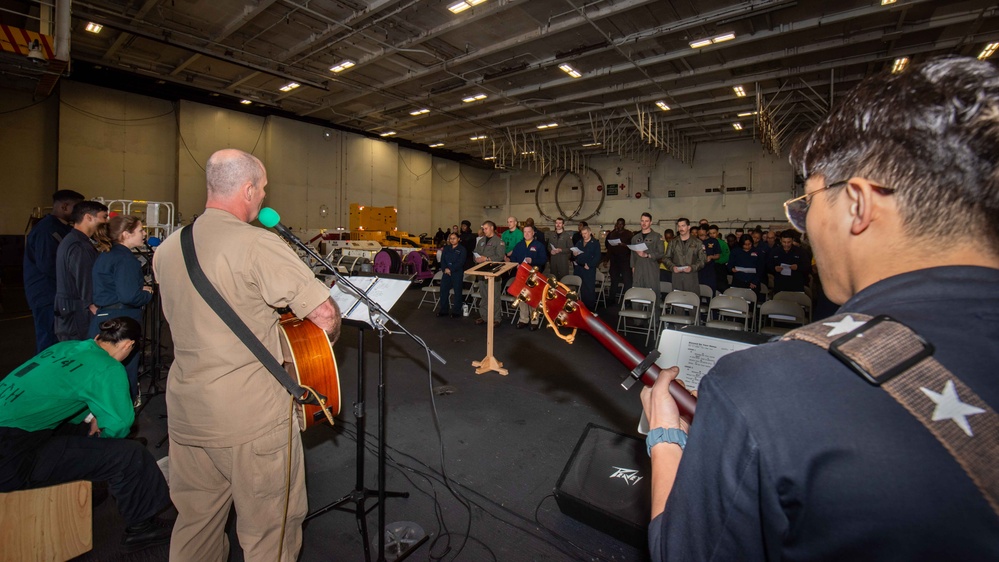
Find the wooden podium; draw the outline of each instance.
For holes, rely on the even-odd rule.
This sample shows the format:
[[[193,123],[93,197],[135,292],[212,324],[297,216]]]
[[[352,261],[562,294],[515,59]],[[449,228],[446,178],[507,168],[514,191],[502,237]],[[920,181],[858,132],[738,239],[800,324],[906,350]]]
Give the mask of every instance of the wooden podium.
[[[494,295],[496,278],[501,276],[519,265],[518,263],[506,262],[483,262],[468,270],[464,273],[485,277],[487,281],[487,295],[488,303],[486,319],[487,329],[487,346],[485,359],[478,361],[473,361],[471,366],[476,367],[476,374],[483,374],[489,371],[494,370],[505,376],[509,373],[493,355],[494,331]]]

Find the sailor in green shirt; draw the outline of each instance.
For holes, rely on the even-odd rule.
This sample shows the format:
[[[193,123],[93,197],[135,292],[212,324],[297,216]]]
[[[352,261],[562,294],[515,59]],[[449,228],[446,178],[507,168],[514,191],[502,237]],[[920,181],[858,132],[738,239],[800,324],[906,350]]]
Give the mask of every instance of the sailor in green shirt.
[[[720,257],[713,262],[716,269],[716,280],[718,292],[720,293],[729,288],[727,277],[729,273],[727,266],[730,256],[731,251],[724,237],[719,236],[719,226],[712,224],[709,226],[708,235],[718,241],[720,250]]]
[[[156,514],[171,504],[166,482],[153,457],[139,442],[125,439],[135,418],[126,373],[121,363],[141,336],[139,323],[127,316],[104,321],[95,340],[60,342],[46,349],[0,380],[0,492],[38,488],[79,480],[106,481],[127,526],[122,545],[126,553],[169,542],[171,528],[156,519]],[[79,426],[80,422],[89,422],[89,429]]]
[[[518,223],[516,218],[511,216],[507,220],[508,229],[502,233],[501,237],[506,249],[506,256],[510,256],[513,250],[524,238],[523,231],[518,228]]]

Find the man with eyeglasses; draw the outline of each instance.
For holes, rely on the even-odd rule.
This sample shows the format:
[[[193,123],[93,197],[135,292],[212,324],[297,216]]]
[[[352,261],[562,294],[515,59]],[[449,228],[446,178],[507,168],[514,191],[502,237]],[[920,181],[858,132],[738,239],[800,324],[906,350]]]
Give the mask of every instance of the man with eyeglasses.
[[[826,293],[842,306],[837,317],[820,321],[783,340],[724,356],[700,382],[695,424],[687,427],[667,389],[678,368],[664,370],[656,384],[641,393],[650,428],[648,444],[652,463],[652,516],[649,540],[653,560],[999,560],[999,481],[994,468],[999,437],[999,344],[999,124],[999,70],[990,63],[964,58],[942,58],[911,66],[900,74],[871,76],[844,97],[819,125],[796,144],[790,159],[806,180],[804,195],[785,203],[787,217],[797,230],[807,231]],[[834,342],[885,353],[870,362],[848,364],[856,347],[837,347],[840,358],[820,347]],[[901,339],[902,324],[928,341],[901,350],[888,336]],[[967,221],[978,236],[947,237],[955,220]],[[900,249],[911,247],[914,237],[922,249],[918,259]],[[894,319],[867,323],[867,315]],[[905,356],[918,358],[915,368],[906,365]]]

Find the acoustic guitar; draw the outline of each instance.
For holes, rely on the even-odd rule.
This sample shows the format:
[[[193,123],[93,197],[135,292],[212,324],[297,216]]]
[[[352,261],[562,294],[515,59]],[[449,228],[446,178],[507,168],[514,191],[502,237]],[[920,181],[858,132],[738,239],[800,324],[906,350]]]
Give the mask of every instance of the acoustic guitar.
[[[326,398],[325,407],[302,404],[299,419],[302,431],[327,420],[332,425],[334,416],[339,415],[341,406],[340,388],[336,361],[331,344],[325,332],[310,321],[298,319],[290,313],[282,315],[279,325],[280,338],[287,372],[302,386],[311,388]]]
[[[593,336],[629,369],[634,369],[644,361],[645,356],[608,325],[590,312],[580,300],[578,294],[570,288],[554,279],[547,278],[528,264],[518,266],[516,278],[507,291],[510,295],[538,309],[538,313],[543,313],[557,336],[570,344],[574,341],[576,330],[582,329]],[[669,387],[670,395],[674,398],[683,417],[693,419],[696,407],[696,399],[679,383],[672,381]],[[663,369],[654,363],[640,375],[639,379],[648,386],[653,385]],[[559,331],[564,328],[572,329],[571,333],[565,335]],[[627,389],[630,384],[623,384]]]

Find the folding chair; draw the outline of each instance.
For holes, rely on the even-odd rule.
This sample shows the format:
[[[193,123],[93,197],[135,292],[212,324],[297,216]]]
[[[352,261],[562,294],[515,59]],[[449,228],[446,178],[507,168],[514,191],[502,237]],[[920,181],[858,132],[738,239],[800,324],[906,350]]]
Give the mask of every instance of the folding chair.
[[[796,303],[789,300],[772,300],[764,303],[760,309],[760,334],[782,335],[794,328],[806,324],[805,313],[802,307]],[[764,325],[767,321],[770,325]]]
[[[660,294],[665,295],[673,291],[673,286],[671,282],[667,281],[660,281]]]
[[[809,323],[812,321],[812,309],[813,305],[812,300],[805,292],[797,292],[783,291],[775,294],[772,300],[779,301],[787,301],[796,303],[804,309],[805,317]]]
[[[662,307],[662,313],[659,318],[659,334],[664,330],[667,324],[684,325],[696,325],[699,320],[701,303],[699,295],[686,291],[672,291],[666,295]]]
[[[602,271],[598,270],[596,274],[595,293],[596,291],[596,306],[599,307],[602,303],[605,308],[606,306],[606,295],[605,293],[607,289],[606,284],[606,280],[607,276]]]
[[[720,295],[711,299],[708,308],[706,326],[739,331],[748,331],[750,318],[750,303],[744,299],[734,296]],[[732,318],[736,320],[724,320],[724,318]]]
[[[619,315],[617,330],[620,334],[635,333],[646,333],[645,342],[648,346],[648,339],[656,328],[655,317],[656,299],[655,292],[651,289],[647,288],[633,287],[625,293]],[[629,318],[635,320],[647,322],[647,327],[627,323]],[[629,302],[643,307],[641,308],[628,308]]]
[[[721,294],[728,296],[733,296],[741,298],[750,303],[749,311],[750,315],[749,329],[754,330],[756,329],[756,312],[758,300],[757,294],[752,289],[744,288],[731,287]]]
[[[418,309],[428,300],[428,296],[435,308],[439,302],[440,290],[441,292],[440,284],[442,279],[443,273],[442,271],[438,271],[432,278],[430,282],[427,286],[421,288],[423,295],[419,304],[418,305]]]
[[[579,293],[582,282],[582,280],[579,276],[570,274],[565,276],[558,281],[568,286],[572,290]]]

